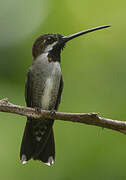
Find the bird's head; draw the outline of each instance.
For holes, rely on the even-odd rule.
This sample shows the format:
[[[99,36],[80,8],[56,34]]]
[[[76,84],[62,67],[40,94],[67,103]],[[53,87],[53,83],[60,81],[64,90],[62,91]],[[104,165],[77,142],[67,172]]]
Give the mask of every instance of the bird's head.
[[[48,53],[48,57],[49,56],[53,58],[53,57],[58,58],[60,55],[61,50],[63,49],[66,43],[73,39],[77,37],[88,33],[94,31],[99,30],[101,29],[110,27],[110,25],[104,25],[106,26],[101,26],[94,28],[79,32],[71,35],[65,36],[63,36],[59,34],[45,34],[38,37],[35,41],[33,45],[32,52],[33,58],[36,59],[37,57],[43,53]]]

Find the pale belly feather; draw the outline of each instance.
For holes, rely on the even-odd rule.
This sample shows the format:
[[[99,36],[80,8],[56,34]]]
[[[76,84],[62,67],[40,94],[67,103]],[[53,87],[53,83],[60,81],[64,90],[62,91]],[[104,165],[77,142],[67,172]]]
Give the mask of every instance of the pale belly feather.
[[[61,72],[60,63],[56,61],[57,62],[49,62],[47,57],[47,53],[44,54],[39,56],[32,68],[32,72],[34,80],[33,79],[34,85],[33,83],[34,89],[33,95],[34,93],[33,100],[33,106],[40,107],[43,109],[48,110],[55,109],[55,107],[57,99],[60,83],[61,77]]]

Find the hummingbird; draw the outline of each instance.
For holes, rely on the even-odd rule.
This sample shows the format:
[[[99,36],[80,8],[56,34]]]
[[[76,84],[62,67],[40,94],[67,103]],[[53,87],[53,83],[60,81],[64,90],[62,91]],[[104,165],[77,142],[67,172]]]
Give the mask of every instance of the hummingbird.
[[[33,44],[32,51],[33,61],[32,65],[28,70],[25,88],[25,99],[27,107],[31,107],[37,110],[41,109],[44,110],[50,110],[51,113],[57,111],[60,103],[63,87],[63,81],[60,63],[61,63],[61,52],[65,46],[67,42],[75,38],[88,33],[98,30],[110,27],[110,25],[105,25],[85,30],[71,35],[65,36],[60,35],[62,34],[47,34],[41,35],[37,38]],[[21,145],[20,154],[20,159],[23,165],[30,159],[39,160],[43,162],[49,166],[54,164],[55,158],[55,146],[53,130],[54,119],[43,118],[37,119],[32,118],[28,116],[27,120]]]

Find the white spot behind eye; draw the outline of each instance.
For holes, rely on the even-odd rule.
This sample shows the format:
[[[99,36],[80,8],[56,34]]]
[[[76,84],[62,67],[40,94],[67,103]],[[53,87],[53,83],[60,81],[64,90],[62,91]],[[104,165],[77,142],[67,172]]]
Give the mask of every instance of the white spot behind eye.
[[[57,43],[57,41],[56,41],[53,43],[48,45],[44,51],[44,53],[46,53],[52,50],[53,48]],[[44,41],[45,41],[45,40],[44,39]]]
[[[46,40],[45,38],[43,42],[46,43],[46,42],[51,40],[51,38],[49,36]]]
[[[51,40],[51,38],[49,36],[47,40]]]

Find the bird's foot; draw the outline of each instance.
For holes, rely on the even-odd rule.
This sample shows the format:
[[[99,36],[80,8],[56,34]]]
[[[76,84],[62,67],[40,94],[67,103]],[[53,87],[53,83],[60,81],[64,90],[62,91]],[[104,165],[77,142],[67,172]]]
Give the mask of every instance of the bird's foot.
[[[53,117],[56,115],[56,110],[50,110],[50,116]]]
[[[35,107],[35,111],[38,113],[40,113],[42,109],[41,107]]]

